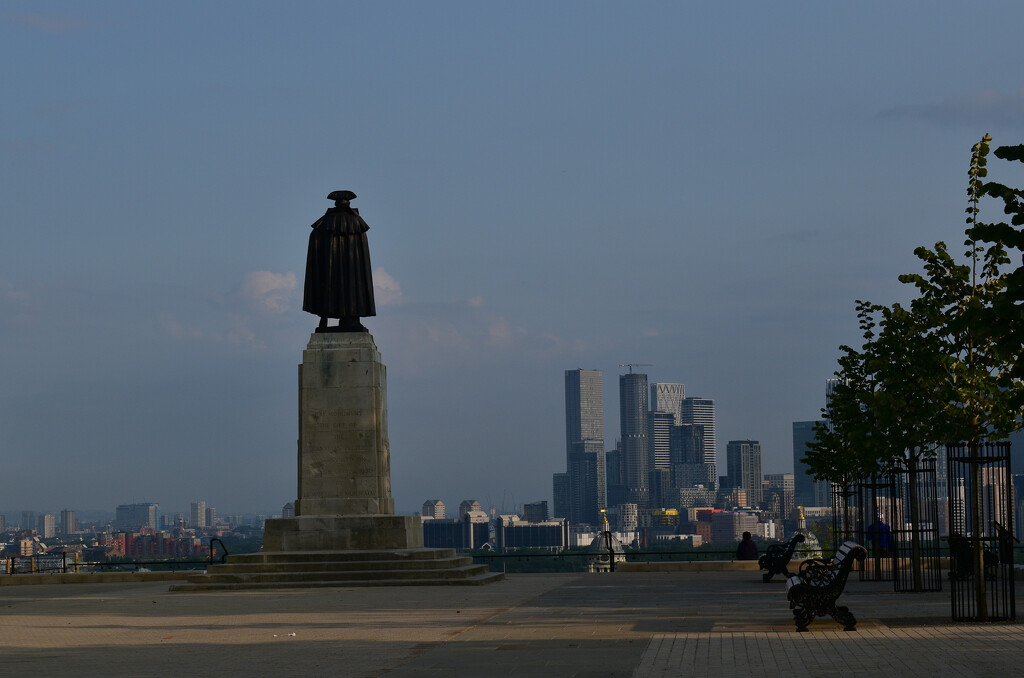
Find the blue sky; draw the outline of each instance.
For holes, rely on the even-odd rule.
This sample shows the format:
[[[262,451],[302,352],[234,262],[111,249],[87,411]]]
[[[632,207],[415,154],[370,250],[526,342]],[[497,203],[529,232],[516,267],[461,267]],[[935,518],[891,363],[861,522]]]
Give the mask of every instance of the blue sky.
[[[0,122],[0,451],[5,469],[0,509],[109,508],[126,501],[156,501],[171,512],[201,498],[225,513],[276,509],[295,494],[295,367],[316,320],[300,310],[307,228],[326,209],[330,190],[349,188],[368,222],[379,315],[367,321],[388,366],[393,486],[398,511],[415,512],[427,497],[455,504],[468,496],[497,507],[550,498],[551,473],[564,470],[563,370],[580,367],[605,371],[606,440],[617,437],[617,364],[643,362],[652,381],[683,381],[688,393],[717,399],[720,453],[729,439],[760,439],[766,472],[791,471],[791,421],[816,418],[841,343],[857,341],[854,299],[890,302],[906,297],[895,276],[915,269],[914,246],[961,239],[969,147],[988,131],[999,144],[1024,142],[1024,94],[1017,29],[1024,13],[1016,3],[608,3],[173,3],[10,3],[0,8]],[[996,164],[992,172],[1007,183],[1024,185],[1020,170]]]

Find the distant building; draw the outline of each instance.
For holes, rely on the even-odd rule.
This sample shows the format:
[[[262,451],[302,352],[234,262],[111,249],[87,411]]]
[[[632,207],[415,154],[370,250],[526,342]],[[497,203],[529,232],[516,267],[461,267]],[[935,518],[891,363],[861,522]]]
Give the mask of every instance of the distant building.
[[[138,503],[132,504],[120,505],[116,507],[115,528],[123,530],[136,530],[143,527],[156,528],[158,503]]]
[[[715,466],[711,464],[697,463],[686,463],[676,465],[673,470],[673,487],[682,488],[690,488],[701,487],[713,491],[717,490],[718,482]]]
[[[287,502],[282,508],[282,518],[291,518],[295,517],[295,511],[293,502]],[[235,521],[235,524],[238,524],[238,521]]]
[[[571,494],[570,478],[568,473],[555,473],[552,478],[553,492],[553,513],[554,517],[563,518],[568,518],[570,511],[572,492]]]
[[[672,492],[671,475],[669,469],[653,469],[649,474],[650,508],[674,508]]]
[[[195,501],[190,504],[190,527],[198,529],[204,528],[207,526],[206,519],[206,501]]]
[[[61,534],[65,536],[72,535],[78,532],[78,528],[74,510],[65,509],[61,511],[60,518]]]
[[[459,508],[459,516],[460,518],[473,511],[481,511],[482,508],[478,500],[472,499],[466,499],[461,502]]]
[[[35,529],[36,522],[35,511],[21,511],[21,519],[20,528],[30,530]]]
[[[794,490],[795,482],[794,474],[788,473],[764,475],[764,505],[779,518],[789,518],[795,506],[795,494]]]
[[[575,443],[567,458],[567,473],[569,481],[569,496],[568,517],[571,524],[588,524],[595,525],[599,523],[600,511],[606,501],[605,468],[603,441],[582,441]]]
[[[549,521],[548,505],[547,501],[536,501],[538,502],[527,503],[523,505],[523,519],[528,522],[537,523]]]
[[[460,518],[454,519],[437,518],[423,521],[424,546],[428,548],[451,548],[469,550],[481,548],[490,541],[490,529],[488,517],[483,511],[471,511]]]
[[[619,376],[620,442],[625,473],[626,496],[630,503],[636,503],[640,509],[648,509],[649,501],[648,384],[646,374],[630,372]]]
[[[715,403],[713,399],[694,397],[685,397],[681,404],[682,414],[682,424],[699,425],[704,427],[703,437],[704,445],[704,463],[717,464],[717,451]]]
[[[424,519],[446,519],[446,508],[444,502],[439,499],[430,499],[425,501],[422,507],[421,516]]]
[[[752,507],[758,507],[762,499],[762,480],[761,447],[759,442],[754,440],[737,440],[728,442],[727,449],[728,487],[746,490],[748,505]]]
[[[681,509],[712,506],[715,502],[716,498],[716,491],[712,486],[706,487],[701,486],[689,487],[679,487],[672,490],[675,496],[673,504]]]
[[[528,523],[515,516],[504,515],[499,517],[495,525],[495,547],[500,550],[527,548],[558,550],[566,548],[569,543],[569,522],[565,520],[557,520],[540,523]]]
[[[670,466],[671,433],[675,423],[675,414],[671,412],[651,411],[648,415],[648,470],[660,469],[669,470]]]
[[[815,438],[814,428],[818,421],[793,422],[794,493],[796,505],[809,506],[831,506],[831,483],[827,481],[816,481],[812,476],[807,474],[808,466],[801,460],[808,453],[808,446]]]
[[[636,504],[630,503],[624,503],[607,509],[607,514],[609,522],[616,531],[621,532],[637,532],[639,524],[638,508]]]
[[[758,521],[757,516],[751,513],[727,511],[721,511],[711,514],[711,542],[717,546],[739,541],[742,537],[743,532],[748,531],[754,534],[758,533]]]
[[[37,530],[41,539],[53,539],[56,535],[56,516],[52,514],[45,514],[39,517]]]
[[[679,464],[687,464],[706,463],[704,438],[705,433],[703,425],[683,424],[671,427],[669,440],[670,462],[670,467]]]
[[[615,448],[607,451],[605,457],[606,461],[607,503],[607,507],[612,507],[627,502],[625,483],[625,471],[623,467],[623,463],[621,451],[617,444]]]
[[[205,515],[206,527],[212,528],[216,526],[216,509],[212,507],[207,507],[205,511]]]
[[[576,369],[564,372],[566,440],[566,472],[568,485],[567,492],[568,503],[560,507],[558,497],[555,502],[556,513],[562,512],[573,524],[598,524],[601,509],[606,507],[606,468],[604,444],[603,394],[603,376],[601,371]]]
[[[682,423],[682,402],[685,397],[685,386],[680,383],[672,383],[659,382],[650,384],[650,411],[669,412],[673,414],[673,424],[678,425]]]

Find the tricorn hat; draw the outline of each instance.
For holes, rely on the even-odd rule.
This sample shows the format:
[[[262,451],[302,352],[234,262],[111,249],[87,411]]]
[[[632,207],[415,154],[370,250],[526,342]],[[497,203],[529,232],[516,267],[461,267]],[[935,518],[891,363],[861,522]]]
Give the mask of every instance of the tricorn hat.
[[[342,200],[349,201],[357,197],[355,193],[351,191],[347,190],[338,190],[336,191],[332,191],[327,197],[328,199],[337,201]]]

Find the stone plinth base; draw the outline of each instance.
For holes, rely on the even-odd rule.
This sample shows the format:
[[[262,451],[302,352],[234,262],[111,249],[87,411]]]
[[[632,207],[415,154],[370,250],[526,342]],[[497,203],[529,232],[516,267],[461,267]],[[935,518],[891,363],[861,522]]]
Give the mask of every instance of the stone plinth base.
[[[189,574],[187,583],[171,586],[172,591],[238,590],[307,587],[355,587],[396,586],[481,585],[502,579],[504,573],[490,572],[487,565],[475,565],[470,557],[458,556],[454,549],[418,549],[268,552],[229,555],[226,563],[211,565],[205,574]]]
[[[264,551],[275,552],[416,549],[423,547],[423,532],[420,517],[384,514],[366,514],[362,515],[317,515],[270,519],[266,520],[263,545]]]

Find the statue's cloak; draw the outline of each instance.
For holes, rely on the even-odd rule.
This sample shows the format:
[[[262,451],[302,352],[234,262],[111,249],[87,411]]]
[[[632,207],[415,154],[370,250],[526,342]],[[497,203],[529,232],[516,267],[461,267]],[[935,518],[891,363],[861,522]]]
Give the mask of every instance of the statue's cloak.
[[[304,289],[303,310],[319,316],[332,318],[376,316],[369,249],[366,233],[369,228],[356,209],[344,205],[328,209],[324,215],[312,225],[307,254]]]

